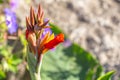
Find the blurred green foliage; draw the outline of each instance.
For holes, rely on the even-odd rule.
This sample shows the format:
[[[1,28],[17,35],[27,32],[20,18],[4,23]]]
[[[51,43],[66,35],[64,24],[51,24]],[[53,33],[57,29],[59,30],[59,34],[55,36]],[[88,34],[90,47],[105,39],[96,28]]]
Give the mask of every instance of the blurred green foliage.
[[[5,22],[4,23],[5,18],[2,14],[0,17],[0,22],[1,20],[0,25],[0,43],[3,43],[4,42],[4,38],[3,40],[4,37],[4,34],[7,29]]]
[[[4,80],[1,78],[5,78],[5,73],[9,71],[16,73],[17,72],[17,68],[18,64],[22,61],[21,60],[16,54],[9,53],[11,52],[11,50],[10,46],[4,46],[0,47],[0,55],[1,59],[0,64],[0,80]]]
[[[6,79],[5,78],[6,76],[4,71],[0,69],[0,80]]]
[[[3,0],[0,0],[0,4],[3,3]]]

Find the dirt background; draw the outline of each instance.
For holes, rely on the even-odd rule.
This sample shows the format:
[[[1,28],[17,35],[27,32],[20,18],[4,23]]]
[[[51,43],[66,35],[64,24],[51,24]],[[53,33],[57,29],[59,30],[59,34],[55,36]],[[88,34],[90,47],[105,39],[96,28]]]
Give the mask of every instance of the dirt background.
[[[20,25],[24,27],[25,25],[25,18],[29,13],[29,9],[30,5],[32,5],[37,8],[40,2],[45,12],[45,16],[49,18],[50,20],[56,24],[69,36],[70,40],[77,43],[81,46],[86,50],[91,52],[100,62],[104,67],[105,68],[105,72],[112,70],[116,70],[116,73],[114,77],[113,76],[113,80],[118,80],[120,76],[120,33],[120,0],[33,0],[32,3],[25,4],[24,1],[25,0],[20,0],[20,5],[16,11],[17,15],[21,22],[20,21]]]

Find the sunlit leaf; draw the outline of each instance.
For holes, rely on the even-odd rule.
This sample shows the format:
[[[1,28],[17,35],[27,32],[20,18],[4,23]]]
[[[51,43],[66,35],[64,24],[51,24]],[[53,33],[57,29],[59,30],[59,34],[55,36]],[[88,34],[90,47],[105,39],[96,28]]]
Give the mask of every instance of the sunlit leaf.
[[[97,79],[98,80],[111,80],[112,75],[116,72],[115,71],[111,71],[109,72],[108,72],[102,76]]]
[[[6,76],[4,71],[0,70],[0,80],[4,80],[4,79]]]
[[[58,27],[58,26],[52,23],[48,24],[51,26],[52,31],[56,34],[58,34],[62,32]]]
[[[20,40],[22,44],[22,45],[26,46],[27,44],[27,42],[24,35],[21,34],[20,36]]]
[[[15,66],[16,66],[20,63],[21,63],[22,60],[16,56],[14,54],[9,60],[9,64],[11,64]]]
[[[5,46],[1,46],[3,47],[0,47],[0,55],[1,55],[5,57],[9,56],[10,55],[8,50]]]

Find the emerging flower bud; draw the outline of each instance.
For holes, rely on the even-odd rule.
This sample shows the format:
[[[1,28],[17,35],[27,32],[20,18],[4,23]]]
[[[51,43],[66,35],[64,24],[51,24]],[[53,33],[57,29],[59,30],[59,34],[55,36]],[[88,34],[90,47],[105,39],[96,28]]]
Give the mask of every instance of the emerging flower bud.
[[[36,40],[35,33],[33,32],[29,32],[31,31],[26,30],[26,38],[29,44],[29,46],[31,50],[35,55],[36,52],[35,50],[36,46]]]

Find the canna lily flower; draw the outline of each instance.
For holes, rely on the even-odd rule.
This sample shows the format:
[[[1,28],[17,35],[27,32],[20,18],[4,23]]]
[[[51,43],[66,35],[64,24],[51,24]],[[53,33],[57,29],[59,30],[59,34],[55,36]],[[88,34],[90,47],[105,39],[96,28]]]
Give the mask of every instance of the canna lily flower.
[[[68,39],[66,39],[63,44],[64,47],[68,47],[72,45],[72,42]]]
[[[49,20],[44,21],[46,20],[44,18],[44,14],[43,10],[39,4],[39,6],[37,14],[35,14],[34,10],[31,6],[30,11],[30,16],[28,17],[26,17],[26,27],[27,25],[26,34],[26,39],[28,42],[29,47],[31,52],[35,54],[36,55],[37,55],[38,62],[40,60],[40,56],[49,50],[53,48],[59,44],[60,43],[64,41],[64,34],[61,33],[55,36],[53,32],[52,34],[52,32],[48,23],[49,23]]]

